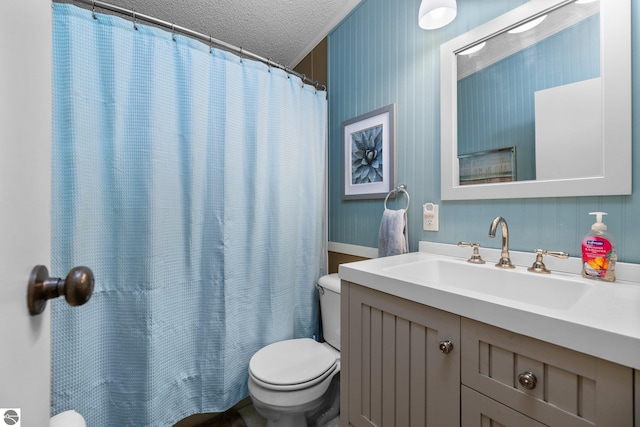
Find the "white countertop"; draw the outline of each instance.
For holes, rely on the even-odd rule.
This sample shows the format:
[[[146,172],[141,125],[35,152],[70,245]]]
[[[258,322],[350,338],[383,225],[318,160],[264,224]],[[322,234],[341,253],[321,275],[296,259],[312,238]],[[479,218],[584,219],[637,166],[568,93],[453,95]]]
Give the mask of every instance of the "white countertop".
[[[403,275],[401,268],[390,272],[385,269],[426,260],[441,258],[464,260],[471,255],[471,248],[460,248],[455,245],[420,242],[420,252],[369,260],[339,265],[339,278],[380,291],[482,322],[631,367],[640,369],[640,265],[623,263],[616,263],[616,282],[603,282],[581,278],[580,273],[581,262],[579,258],[562,260],[546,256],[543,261],[556,277],[564,277],[582,281],[588,285],[588,290],[570,308],[558,308],[544,307],[430,282],[426,279]],[[512,262],[528,274],[525,269],[535,261],[535,254],[510,251]],[[500,255],[500,250],[480,248],[481,255],[488,262],[482,268],[492,268]],[[549,298],[554,299],[551,292]]]

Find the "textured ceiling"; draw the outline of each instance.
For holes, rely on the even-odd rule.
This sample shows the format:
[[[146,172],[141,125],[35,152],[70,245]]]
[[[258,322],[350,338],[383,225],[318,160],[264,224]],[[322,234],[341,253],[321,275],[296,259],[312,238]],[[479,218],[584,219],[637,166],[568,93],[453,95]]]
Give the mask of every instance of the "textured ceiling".
[[[205,34],[286,66],[293,68],[347,15],[359,4],[361,0],[191,0],[104,0],[105,2],[131,10]]]

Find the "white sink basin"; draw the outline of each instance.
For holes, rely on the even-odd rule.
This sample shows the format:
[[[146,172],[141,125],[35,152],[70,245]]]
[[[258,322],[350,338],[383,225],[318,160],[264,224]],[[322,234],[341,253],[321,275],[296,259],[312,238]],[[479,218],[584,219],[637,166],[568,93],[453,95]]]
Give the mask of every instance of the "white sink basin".
[[[515,269],[501,269],[496,267],[491,263],[480,265],[468,263],[464,260],[450,259],[431,259],[385,268],[384,271],[398,276],[414,279],[439,288],[450,288],[497,297],[537,306],[555,309],[567,309],[572,306],[590,289],[590,285],[580,278],[575,278],[559,273],[543,274],[528,272],[523,266]]]

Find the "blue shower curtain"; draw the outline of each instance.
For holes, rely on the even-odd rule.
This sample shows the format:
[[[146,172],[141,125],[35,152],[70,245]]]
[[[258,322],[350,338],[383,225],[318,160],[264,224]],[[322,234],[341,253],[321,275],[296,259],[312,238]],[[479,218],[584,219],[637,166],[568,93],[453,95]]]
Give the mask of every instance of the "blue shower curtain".
[[[88,265],[97,277],[94,295],[86,305],[72,309],[59,300],[53,303],[53,372],[52,413],[75,409],[83,415],[89,426],[169,426],[192,413],[224,411],[247,395],[247,369],[250,356],[264,345],[282,339],[314,336],[317,332],[318,305],[314,284],[322,272],[326,157],[327,96],[286,73],[166,31],[110,16],[68,5],[54,3],[54,132],[53,151],[52,274],[64,276],[73,265]]]

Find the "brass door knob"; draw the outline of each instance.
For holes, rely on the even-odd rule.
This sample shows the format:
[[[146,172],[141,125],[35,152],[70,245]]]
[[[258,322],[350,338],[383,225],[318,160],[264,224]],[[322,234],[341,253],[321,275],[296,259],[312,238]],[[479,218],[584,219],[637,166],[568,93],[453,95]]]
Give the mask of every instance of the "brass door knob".
[[[84,305],[90,298],[94,289],[94,276],[92,272],[88,267],[80,266],[71,269],[65,279],[59,278],[50,278],[49,273],[46,267],[42,265],[36,265],[32,271],[28,284],[28,294],[27,296],[28,308],[31,315],[37,315],[42,313],[46,307],[47,300],[64,295],[69,305],[74,306]]]

